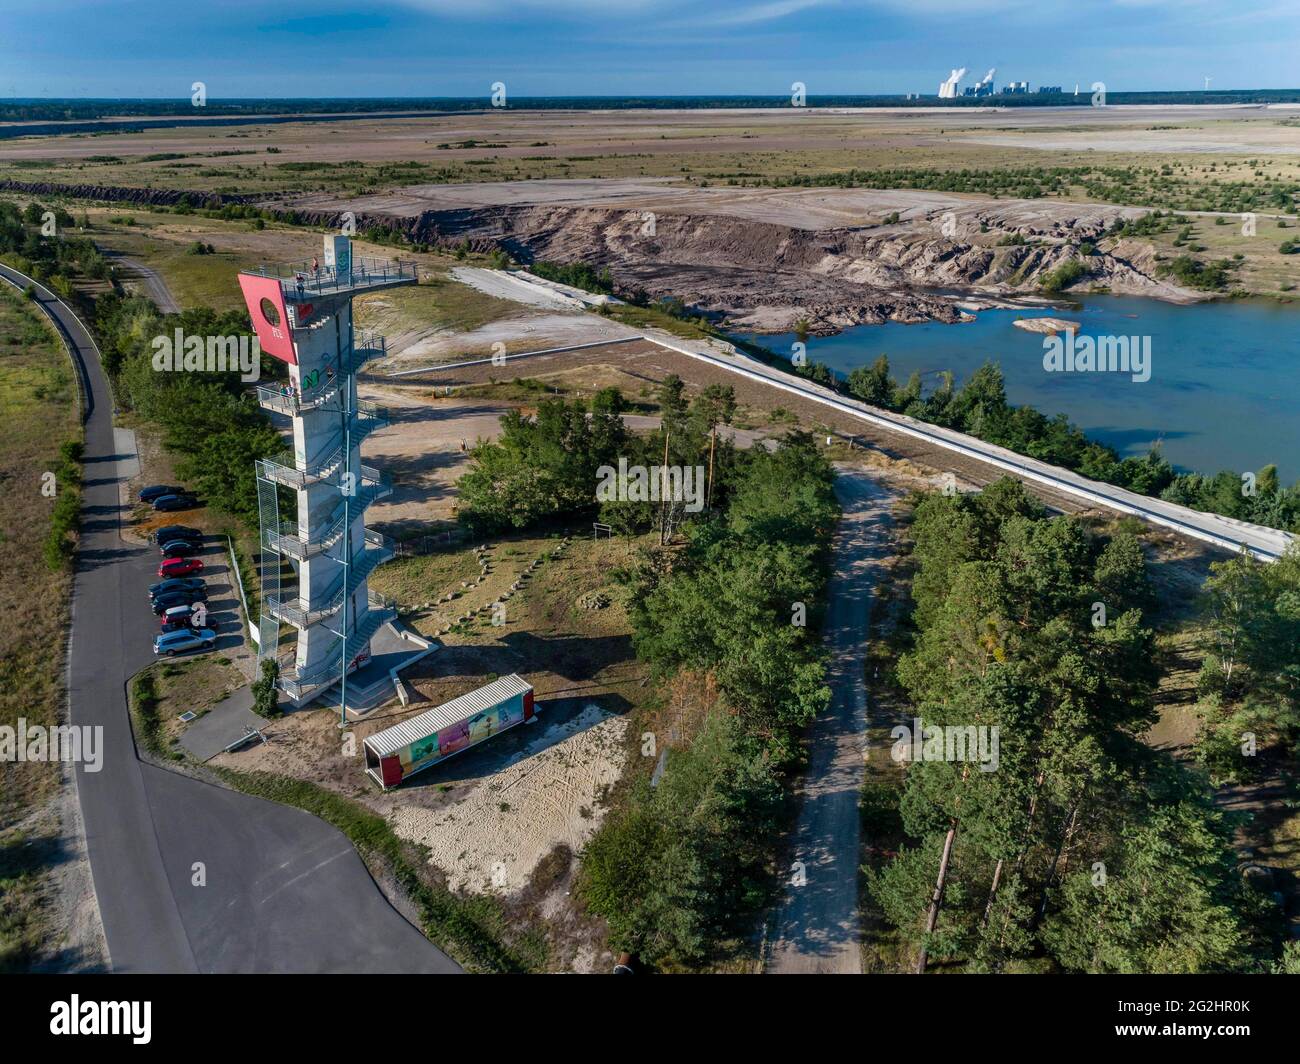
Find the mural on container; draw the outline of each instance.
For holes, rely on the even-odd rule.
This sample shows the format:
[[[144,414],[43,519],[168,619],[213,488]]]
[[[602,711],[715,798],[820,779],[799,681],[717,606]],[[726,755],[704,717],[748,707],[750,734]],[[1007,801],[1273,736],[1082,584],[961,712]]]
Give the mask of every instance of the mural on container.
[[[524,717],[524,706],[522,697],[515,697],[505,703],[480,712],[465,720],[449,726],[432,735],[412,743],[409,748],[408,759],[403,757],[405,774],[464,749],[522,721]]]

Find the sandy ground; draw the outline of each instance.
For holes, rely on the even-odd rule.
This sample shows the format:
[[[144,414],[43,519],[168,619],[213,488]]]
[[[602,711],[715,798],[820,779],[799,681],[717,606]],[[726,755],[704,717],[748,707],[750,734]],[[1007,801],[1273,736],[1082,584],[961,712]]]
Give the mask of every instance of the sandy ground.
[[[405,371],[423,366],[491,356],[497,344],[505,344],[507,354],[524,349],[532,350],[613,339],[623,336],[636,335],[634,331],[616,322],[599,320],[595,323],[585,316],[551,313],[493,322],[467,332],[438,329],[426,332],[414,339],[394,355],[374,366],[375,371],[385,374]]]
[[[939,135],[967,130],[994,134],[1022,130],[1029,135],[1015,145],[1030,147],[1041,131],[1082,126],[1095,130],[1100,151],[1112,131],[1133,125],[1132,135],[1115,139],[1117,151],[1159,151],[1164,131],[1145,128],[1157,124],[1211,124],[1231,121],[1243,152],[1266,152],[1285,147],[1288,131],[1275,124],[1295,111],[1283,106],[1074,106],[1074,97],[1065,97],[1066,106],[1022,108],[848,108],[584,111],[545,111],[503,110],[397,118],[377,116],[337,123],[311,122],[231,127],[194,127],[181,120],[176,127],[101,137],[73,135],[25,138],[4,143],[2,155],[14,159],[81,159],[110,151],[125,158],[160,152],[197,152],[232,149],[248,150],[247,165],[260,166],[266,146],[278,147],[281,161],[370,161],[431,156],[446,162],[482,156],[486,149],[501,157],[525,159],[574,151],[667,154],[696,148],[713,151],[777,151],[798,148],[841,148],[865,136],[896,140],[902,147]],[[478,148],[449,147],[470,140],[478,141]],[[244,164],[244,157],[219,160]],[[106,132],[118,122],[107,120]]]
[[[385,528],[390,535],[406,527],[452,518],[455,482],[467,470],[468,456],[461,446],[470,447],[479,439],[495,439],[500,433],[499,417],[509,406],[476,400],[415,397],[367,383],[359,388],[359,394],[389,407],[390,427],[364,440],[362,449],[364,461],[379,467],[394,480],[393,494],[370,507],[368,519],[372,526]]]
[[[516,206],[606,207],[654,212],[718,215],[814,231],[842,227],[879,225],[885,216],[898,212],[901,223],[922,219],[940,219],[945,212],[981,210],[1008,224],[1076,218],[1095,214],[1136,216],[1145,212],[1049,200],[995,200],[973,195],[924,190],[848,188],[705,188],[688,185],[671,185],[642,178],[612,178],[604,179],[552,179],[464,184],[417,185],[356,197],[318,193],[292,197],[293,204],[308,210],[349,210],[408,218],[429,211]],[[519,299],[500,278],[487,291],[506,299]]]
[[[973,143],[1061,152],[1073,152],[1089,150],[1112,152],[1154,152],[1183,155],[1216,154],[1239,155],[1256,151],[1264,155],[1300,155],[1300,138],[1292,137],[1280,140],[1268,135],[1262,128],[1243,133],[1239,127],[1234,126],[1229,130],[1198,130],[1193,135],[1182,129],[1121,132],[1082,131],[1047,135],[1038,134],[1029,139],[1015,136],[976,136],[968,139]]]
[[[918,213],[950,209],[966,204],[970,198],[941,192],[898,190],[836,189],[704,188],[666,183],[666,179],[611,178],[607,179],[553,179],[465,184],[416,185],[360,197],[311,194],[293,197],[293,204],[307,209],[336,210],[347,208],[360,212],[408,216],[426,211],[507,206],[601,206],[662,211],[721,214],[813,229],[867,223],[893,211]],[[510,293],[496,292],[508,299]]]
[[[53,848],[50,874],[40,886],[42,899],[49,910],[46,918],[56,940],[44,946],[42,959],[34,965],[33,971],[56,973],[108,971],[110,961],[93,884],[75,783],[66,772],[63,786],[52,796],[11,827],[37,841],[28,844]]]
[[[471,779],[456,788],[456,801],[439,809],[403,805],[392,812],[391,821],[398,834],[429,847],[432,862],[445,872],[452,889],[509,894],[522,889],[543,858],[559,844],[578,852],[604,818],[600,797],[623,774],[626,720],[590,703],[575,716],[555,721],[542,714],[537,725],[526,725],[525,746],[489,776]],[[435,771],[440,779],[458,779],[457,766],[453,762]]]

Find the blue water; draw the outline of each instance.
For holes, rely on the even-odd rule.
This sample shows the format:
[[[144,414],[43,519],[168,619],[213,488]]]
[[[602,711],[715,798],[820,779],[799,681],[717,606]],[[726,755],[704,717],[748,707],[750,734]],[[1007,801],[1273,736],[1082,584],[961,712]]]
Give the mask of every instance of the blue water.
[[[809,338],[807,356],[843,374],[886,353],[900,384],[918,370],[928,392],[944,369],[955,372],[958,385],[989,358],[1001,363],[1010,402],[1031,405],[1048,415],[1064,412],[1088,435],[1114,447],[1121,455],[1142,454],[1155,443],[1178,469],[1204,472],[1257,470],[1267,462],[1276,464],[1284,484],[1300,478],[1300,308],[1244,300],[1179,306],[1133,297],[1089,296],[1079,309],[981,311],[974,322],[957,325],[937,324],[858,326],[828,338]],[[1043,336],[1013,327],[1016,317],[1054,316],[1083,323],[1079,335],[1151,336],[1151,379],[1137,383],[1124,373],[1050,373],[1043,370]],[[794,334],[741,335],[782,355],[790,355]]]

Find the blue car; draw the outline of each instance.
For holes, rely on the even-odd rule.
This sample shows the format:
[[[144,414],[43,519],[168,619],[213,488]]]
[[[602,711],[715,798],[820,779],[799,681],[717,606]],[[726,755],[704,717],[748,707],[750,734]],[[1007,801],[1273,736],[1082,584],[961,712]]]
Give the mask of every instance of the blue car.
[[[139,502],[150,503],[163,496],[175,494],[182,494],[186,491],[183,487],[162,485],[155,485],[142,488],[138,494]]]
[[[155,638],[153,650],[156,655],[163,654],[170,656],[195,650],[210,650],[216,646],[216,633],[209,629],[194,630],[181,630],[166,632]]]
[[[152,501],[154,510],[160,512],[167,512],[191,509],[198,506],[198,501],[194,496],[177,494],[167,494]]]
[[[171,540],[161,545],[160,552],[162,557],[167,558],[189,557],[201,553],[203,549],[202,544],[197,543],[186,540]]]

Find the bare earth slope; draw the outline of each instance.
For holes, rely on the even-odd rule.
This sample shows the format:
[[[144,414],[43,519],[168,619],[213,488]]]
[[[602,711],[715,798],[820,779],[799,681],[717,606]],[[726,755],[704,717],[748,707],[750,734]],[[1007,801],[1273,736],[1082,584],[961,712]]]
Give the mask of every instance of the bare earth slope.
[[[1184,302],[1203,297],[1158,278],[1151,245],[1106,237],[1115,222],[1142,216],[1147,209],[1044,199],[1002,199],[930,191],[825,188],[702,187],[649,178],[539,180],[415,185],[358,195],[317,192],[256,197],[191,193],[210,206],[248,201],[308,223],[336,227],[350,219],[361,232],[373,227],[399,231],[417,244],[490,252],[504,247],[519,261],[548,260],[610,269],[621,294],[675,299],[739,328],[778,332],[792,330],[801,321],[814,336],[861,324],[965,320],[970,310],[1042,299],[1042,280],[1068,261],[1080,261],[1087,271],[1075,286]],[[183,194],[177,190],[73,186],[2,181],[0,189],[37,194],[60,194],[134,203],[173,202]]]
[[[658,298],[679,297],[692,307],[726,318],[732,326],[781,331],[804,319],[814,334],[887,321],[961,321],[967,308],[1039,297],[1041,279],[1067,261],[1082,258],[1089,270],[1083,285],[1183,302],[1197,297],[1155,277],[1155,260],[1145,245],[1106,239],[1106,231],[1118,221],[1142,216],[1144,209],[1046,200],[994,200],[936,192],[852,189],[696,188],[641,180],[565,180],[417,186],[352,199],[318,194],[272,199],[268,204],[323,224],[337,224],[344,210],[353,211],[358,225],[396,226],[418,243],[506,249],[523,262],[537,259],[609,267],[621,290]],[[1079,244],[1094,244],[1095,254],[1081,257]]]

